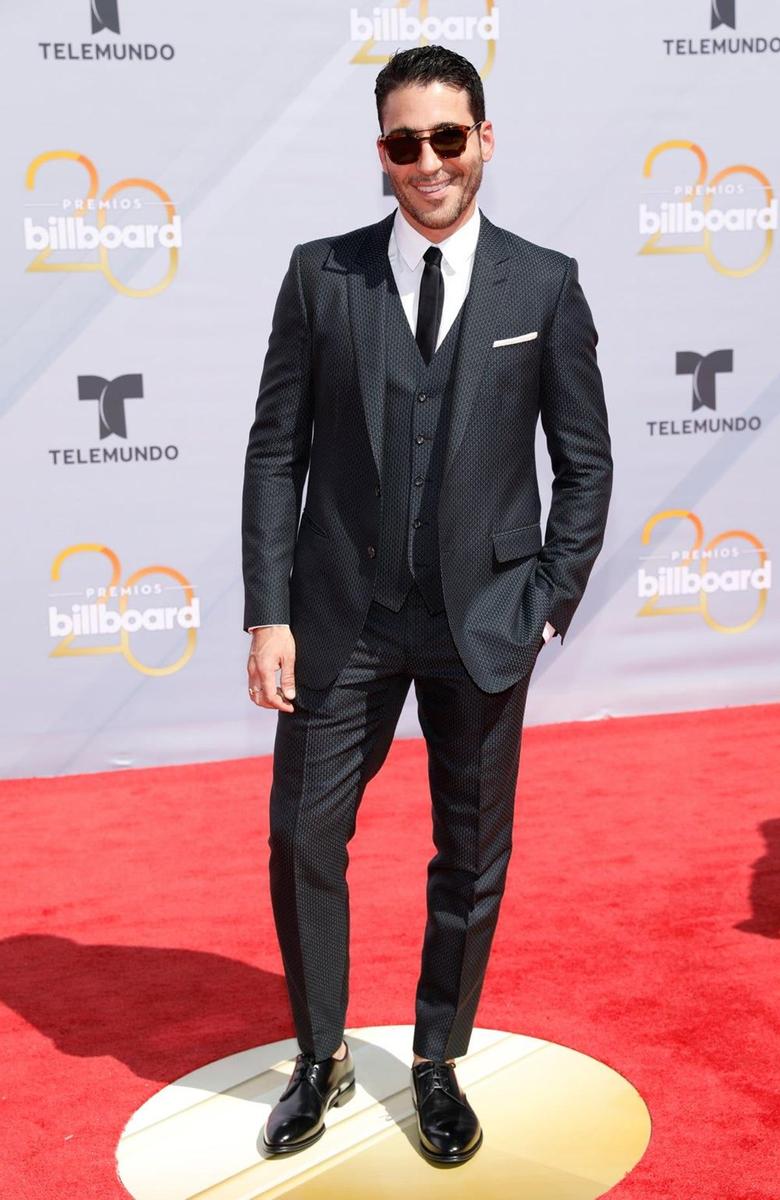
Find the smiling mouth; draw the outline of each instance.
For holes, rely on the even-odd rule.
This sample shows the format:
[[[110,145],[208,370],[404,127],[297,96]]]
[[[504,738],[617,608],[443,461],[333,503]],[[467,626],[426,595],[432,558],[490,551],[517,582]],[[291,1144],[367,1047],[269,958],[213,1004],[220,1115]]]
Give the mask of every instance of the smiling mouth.
[[[431,183],[419,183],[413,185],[422,195],[436,195],[441,193],[450,183],[449,178]]]

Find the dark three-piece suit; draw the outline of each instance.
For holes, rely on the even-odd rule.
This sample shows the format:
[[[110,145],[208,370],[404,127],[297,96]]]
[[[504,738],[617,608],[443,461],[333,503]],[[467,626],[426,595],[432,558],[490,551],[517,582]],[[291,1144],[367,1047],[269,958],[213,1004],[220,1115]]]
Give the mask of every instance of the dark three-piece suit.
[[[416,1004],[414,1051],[438,1061],[466,1054],[506,877],[526,692],[547,620],[563,639],[602,543],[611,488],[610,444],[592,318],[577,278],[576,261],[481,220],[467,300],[432,358],[426,364],[404,313],[387,254],[393,214],[374,225],[296,246],[278,298],[247,452],[243,507],[244,626],[289,622],[296,645],[294,713],[278,713],[271,798],[271,896],[300,1049],[325,1059],[342,1041],[348,990],[347,848],[365,785],[383,763],[412,680],[428,753],[435,853],[428,870],[428,910]],[[543,539],[534,454],[535,426],[541,416],[554,474],[551,505]]]

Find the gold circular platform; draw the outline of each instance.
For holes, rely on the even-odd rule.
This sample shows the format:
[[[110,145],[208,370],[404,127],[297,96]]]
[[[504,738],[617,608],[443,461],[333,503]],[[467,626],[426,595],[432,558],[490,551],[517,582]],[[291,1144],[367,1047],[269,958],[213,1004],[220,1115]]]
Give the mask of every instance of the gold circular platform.
[[[448,1169],[432,1166],[419,1154],[415,1116],[409,1091],[412,1026],[382,1026],[347,1030],[359,1083],[352,1101],[328,1112],[326,1134],[310,1149],[289,1156],[264,1159],[258,1148],[260,1129],[290,1074],[298,1043],[290,1039],[251,1049],[205,1066],[162,1089],[133,1114],[119,1141],[117,1155],[119,1178],[135,1200],[264,1200],[293,1195],[296,1200],[374,1200],[411,1200],[415,1197],[480,1200],[588,1200],[602,1196],[636,1165],[649,1143],[651,1124],[647,1107],[630,1082],[602,1063],[561,1045],[500,1031],[474,1029],[469,1056],[458,1060],[458,1078],[482,1122],[485,1143],[472,1161]]]

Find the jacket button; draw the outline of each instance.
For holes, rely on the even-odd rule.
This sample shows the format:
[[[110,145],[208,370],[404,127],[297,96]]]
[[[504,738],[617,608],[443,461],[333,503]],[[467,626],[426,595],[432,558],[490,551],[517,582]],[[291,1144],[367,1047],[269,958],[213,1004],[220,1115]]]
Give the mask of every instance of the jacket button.
[[[425,402],[427,399],[427,395],[422,392],[418,394],[417,398],[418,402]]]
[[[379,497],[381,494],[381,487],[377,484],[374,488],[374,492],[375,496]]]
[[[416,445],[421,445],[425,442],[425,437],[419,433],[415,438]]]
[[[376,548],[372,545],[368,545],[367,550],[368,557],[373,559],[376,555]]]

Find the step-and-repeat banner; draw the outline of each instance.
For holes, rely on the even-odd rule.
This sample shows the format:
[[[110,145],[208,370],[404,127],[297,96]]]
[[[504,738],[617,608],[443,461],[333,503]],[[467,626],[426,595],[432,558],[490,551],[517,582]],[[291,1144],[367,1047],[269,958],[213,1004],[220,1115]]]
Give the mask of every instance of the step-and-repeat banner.
[[[392,50],[435,40],[467,54],[481,72],[498,145],[480,193],[481,208],[495,223],[576,257],[597,326],[617,467],[607,540],[564,648],[556,640],[539,656],[527,716],[535,723],[762,702],[780,697],[780,627],[771,562],[778,535],[780,360],[777,333],[779,143],[774,129],[780,52],[778,0],[673,0],[534,3],[530,0],[414,0],[399,4],[322,0],[38,0],[3,6],[5,115],[0,194],[4,271],[2,314],[3,701],[0,772],[29,775],[250,755],[271,750],[277,716],[251,706],[246,692],[239,526],[243,457],[275,299],[293,244],[378,220],[394,206],[377,160],[374,78]],[[418,732],[411,699],[397,732]],[[542,440],[537,446],[545,488],[551,477]]]

